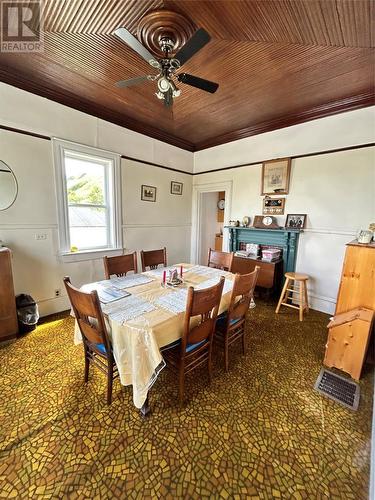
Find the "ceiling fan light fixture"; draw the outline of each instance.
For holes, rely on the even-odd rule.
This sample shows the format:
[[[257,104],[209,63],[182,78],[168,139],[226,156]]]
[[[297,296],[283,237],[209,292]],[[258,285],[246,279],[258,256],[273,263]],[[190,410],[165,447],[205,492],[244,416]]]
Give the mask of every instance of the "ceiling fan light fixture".
[[[157,83],[159,91],[164,93],[169,91],[169,90],[171,87],[170,82],[166,77],[162,76],[162,77],[158,79],[158,83]]]
[[[161,29],[154,29],[150,33],[150,37],[146,37],[146,41],[150,39],[154,41],[152,45],[153,52],[163,55],[160,59],[155,58],[150,51],[131,33],[124,27],[117,28],[114,33],[119,38],[151,65],[158,73],[154,75],[148,75],[119,81],[115,84],[120,88],[130,87],[146,81],[157,81],[157,88],[155,94],[159,100],[163,100],[166,107],[172,106],[174,98],[181,96],[181,90],[177,88],[173,80],[174,77],[180,82],[210,93],[214,93],[218,88],[219,84],[185,73],[176,74],[177,70],[190,59],[210,41],[210,36],[203,28],[199,28],[194,34],[188,36],[186,41],[182,43],[177,31],[171,29],[170,23],[162,24],[158,27]],[[152,18],[159,16],[160,12],[174,18],[177,14],[170,11],[156,11],[150,14]],[[145,31],[141,29],[141,34]],[[177,50],[176,54],[173,53]]]
[[[181,92],[181,90],[176,87],[175,83],[171,80],[169,80],[171,91],[172,89],[172,94],[173,98],[178,97],[180,96]]]

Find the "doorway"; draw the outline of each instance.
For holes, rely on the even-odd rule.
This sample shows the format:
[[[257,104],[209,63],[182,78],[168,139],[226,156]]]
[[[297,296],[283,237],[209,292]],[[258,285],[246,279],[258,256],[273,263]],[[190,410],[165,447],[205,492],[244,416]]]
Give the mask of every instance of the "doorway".
[[[192,238],[191,259],[193,263],[197,263],[203,265],[207,265],[208,254],[209,248],[219,250],[228,251],[229,247],[229,234],[225,227],[229,223],[232,187],[232,181],[227,182],[197,185],[193,186],[193,203],[192,226]]]
[[[223,235],[225,200],[225,191],[218,192],[214,191],[210,192],[202,193],[201,202],[200,246],[199,251],[199,259],[198,263],[202,265],[207,265],[208,253],[210,248],[215,250],[222,251],[223,247]]]

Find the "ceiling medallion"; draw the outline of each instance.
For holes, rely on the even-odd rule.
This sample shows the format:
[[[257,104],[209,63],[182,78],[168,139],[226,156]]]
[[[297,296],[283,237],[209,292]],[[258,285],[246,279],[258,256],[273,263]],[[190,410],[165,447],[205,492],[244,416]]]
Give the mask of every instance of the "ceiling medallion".
[[[137,36],[140,42],[154,54],[159,57],[166,56],[162,49],[162,40],[166,40],[171,41],[171,52],[174,53],[188,41],[196,31],[195,25],[188,19],[179,13],[168,10],[157,10],[149,13],[142,17],[137,26]]]

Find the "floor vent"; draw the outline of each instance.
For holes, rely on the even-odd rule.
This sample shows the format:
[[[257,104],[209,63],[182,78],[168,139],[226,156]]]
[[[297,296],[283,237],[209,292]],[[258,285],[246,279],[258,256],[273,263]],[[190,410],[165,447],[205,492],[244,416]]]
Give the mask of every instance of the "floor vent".
[[[349,380],[345,377],[341,376],[322,368],[315,384],[314,389],[320,393],[348,408],[352,410],[357,410],[358,408],[360,396],[360,388],[358,384]]]

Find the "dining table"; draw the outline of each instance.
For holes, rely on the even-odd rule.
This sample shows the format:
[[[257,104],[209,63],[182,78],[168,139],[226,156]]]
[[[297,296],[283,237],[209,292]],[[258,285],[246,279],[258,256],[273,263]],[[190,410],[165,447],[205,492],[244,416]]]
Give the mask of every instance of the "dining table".
[[[235,275],[227,271],[194,264],[180,263],[173,266],[163,267],[136,274],[130,274],[120,277],[114,276],[109,279],[83,285],[80,290],[87,292],[97,289],[112,346],[121,384],[125,386],[132,385],[134,406],[140,410],[143,417],[150,412],[148,394],[162,369],[166,366],[160,349],[181,339],[183,334],[184,316],[186,309],[188,288],[203,289],[218,283],[221,276],[225,277],[223,292],[219,308],[219,315],[228,309]],[[177,286],[168,285],[168,276],[176,269],[182,283]],[[76,321],[74,337],[74,341],[77,345],[83,341]],[[112,292],[119,297],[108,301],[108,292]]]

